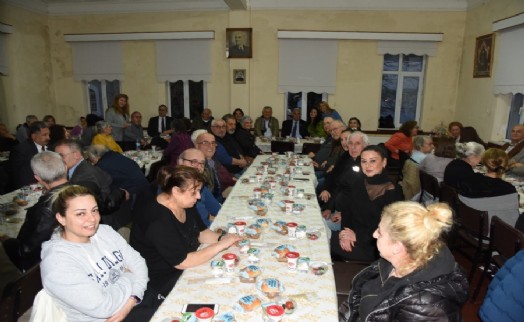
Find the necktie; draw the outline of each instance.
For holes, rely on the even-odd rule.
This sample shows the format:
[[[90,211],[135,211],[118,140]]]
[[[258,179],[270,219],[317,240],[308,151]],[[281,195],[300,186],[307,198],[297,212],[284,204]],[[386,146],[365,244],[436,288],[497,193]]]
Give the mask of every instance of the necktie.
[[[161,131],[164,132],[166,129],[165,121],[165,117],[162,117]]]
[[[296,138],[297,136],[297,130],[298,128],[297,121],[294,121],[293,124],[292,132],[291,136]]]

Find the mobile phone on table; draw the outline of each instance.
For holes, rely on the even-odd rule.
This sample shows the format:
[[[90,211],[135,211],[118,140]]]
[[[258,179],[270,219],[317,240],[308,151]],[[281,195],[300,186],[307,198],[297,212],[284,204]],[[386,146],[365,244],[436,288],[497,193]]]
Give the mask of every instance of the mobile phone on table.
[[[197,304],[191,303],[189,304],[185,304],[182,309],[182,313],[193,313],[197,311],[198,309],[202,308],[207,307],[213,310],[216,315],[218,312],[218,305],[216,304]]]

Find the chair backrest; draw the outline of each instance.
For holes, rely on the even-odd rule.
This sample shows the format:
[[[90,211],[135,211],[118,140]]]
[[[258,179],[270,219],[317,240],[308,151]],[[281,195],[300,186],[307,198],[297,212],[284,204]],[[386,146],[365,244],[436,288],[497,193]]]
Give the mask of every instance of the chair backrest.
[[[491,230],[490,234],[491,242],[490,246],[492,251],[495,251],[501,255],[502,260],[496,264],[502,266],[503,262],[512,257],[519,251],[524,248],[524,233],[518,230],[505,222],[497,216],[493,216],[491,220]]]
[[[456,213],[458,210],[458,204],[459,200],[458,197],[458,193],[456,189],[441,181],[440,186],[440,197],[439,201],[448,203],[448,204]]]
[[[0,321],[12,322],[16,322],[20,316],[24,314],[28,309],[32,307],[34,299],[39,291],[43,288],[41,280],[39,263],[37,265],[27,271],[16,280],[8,284],[4,289],[0,303]]]
[[[321,144],[319,143],[303,143],[302,154],[308,155],[310,152],[317,153],[319,150],[321,146]]]
[[[284,153],[288,151],[294,152],[294,144],[293,142],[283,141],[271,141],[271,152]]]
[[[488,239],[489,223],[489,217],[487,211],[482,211],[474,209],[470,207],[459,201],[458,213],[457,215],[459,223],[462,227],[464,229],[473,236],[487,240]]]
[[[424,195],[424,191],[432,195],[434,200],[440,197],[440,186],[437,178],[423,171],[419,171],[420,184],[421,192],[420,197],[421,195],[420,201],[422,201]]]

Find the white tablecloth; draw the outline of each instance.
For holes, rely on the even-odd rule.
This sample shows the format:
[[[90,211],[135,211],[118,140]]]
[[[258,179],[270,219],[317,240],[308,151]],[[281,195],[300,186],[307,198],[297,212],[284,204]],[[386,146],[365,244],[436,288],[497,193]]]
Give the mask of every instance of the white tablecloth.
[[[136,162],[140,167],[144,169],[145,176],[149,175],[151,164],[159,161],[162,157],[162,151],[156,150],[158,151],[145,150],[137,151],[131,150],[123,153],[126,157],[130,158]]]
[[[6,236],[16,238],[21,227],[25,219],[26,214],[27,210],[37,202],[41,195],[43,191],[39,190],[30,193],[28,197],[28,204],[25,206],[19,206],[18,211],[15,215],[5,216],[5,222],[0,223],[0,236]],[[22,191],[19,189],[14,191],[0,196],[0,204],[12,203],[14,197],[18,195]]]
[[[271,151],[271,142],[266,140],[262,140],[258,137],[257,137],[255,142],[256,146],[260,148],[263,152],[268,153],[272,152]],[[305,143],[319,143],[318,141],[316,142],[314,140],[308,139],[301,139],[299,143],[295,143],[294,147],[294,151],[297,155],[298,154],[302,153],[303,145]]]
[[[252,197],[253,188],[258,187],[259,183],[243,183],[244,179],[255,175],[257,166],[270,156],[259,156],[238,182],[224,204],[211,228],[221,227],[233,222],[239,217],[247,216],[248,225],[260,218],[270,218],[273,222],[280,220],[306,225],[307,229],[318,229],[322,235],[318,240],[300,239],[292,240],[285,236],[279,234],[269,228],[265,228],[260,238],[252,241],[257,244],[252,246],[260,249],[260,266],[263,272],[259,279],[270,277],[278,278],[285,288],[281,298],[292,298],[298,303],[294,313],[285,316],[283,321],[337,321],[337,301],[333,271],[330,265],[326,274],[319,276],[309,273],[289,272],[285,262],[279,262],[270,255],[275,247],[284,244],[293,245],[302,257],[308,257],[313,261],[331,262],[328,240],[318,204],[315,197],[308,200],[284,196],[278,188],[266,217],[256,217],[247,207],[247,200]],[[172,291],[150,321],[161,322],[170,322],[172,318],[181,316],[180,312],[184,304],[193,303],[211,303],[218,304],[220,313],[233,312],[237,322],[247,321],[251,322],[262,321],[262,311],[260,307],[252,312],[242,313],[233,310],[233,306],[242,297],[248,295],[258,295],[263,303],[270,300],[257,290],[255,284],[241,283],[234,274],[232,282],[218,285],[209,283],[214,282],[209,263],[191,269],[185,270]],[[314,194],[314,172],[311,166],[302,166],[304,171],[310,171],[309,175],[296,175],[296,178],[308,178],[310,181],[290,181],[299,189],[303,189],[306,194]],[[297,203],[304,204],[307,208],[300,214],[285,214],[277,204],[279,200],[292,199]],[[238,247],[231,247],[230,249],[217,255],[214,259],[218,259],[226,252],[236,253],[241,258],[237,269],[248,265],[247,256],[239,253]],[[278,167],[277,175],[283,173],[283,167]],[[310,162],[309,158],[303,161]]]

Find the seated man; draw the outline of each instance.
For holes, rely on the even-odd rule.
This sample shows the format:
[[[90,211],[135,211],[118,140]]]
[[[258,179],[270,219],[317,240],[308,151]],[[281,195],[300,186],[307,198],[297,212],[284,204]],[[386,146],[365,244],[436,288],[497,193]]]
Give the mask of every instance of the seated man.
[[[52,210],[52,205],[51,198],[56,191],[67,185],[67,169],[62,159],[58,153],[49,151],[45,151],[34,156],[31,161],[31,167],[38,182],[43,185],[46,191],[39,199],[35,205],[28,209],[25,220],[18,234],[17,238],[6,239],[3,243],[4,249],[11,260],[20,271],[25,271],[40,262],[40,258],[41,246],[43,242],[49,240],[54,229],[57,225],[55,214]]]
[[[283,137],[304,138],[308,135],[307,127],[307,123],[301,119],[301,109],[295,107],[292,112],[292,119],[283,121],[282,126],[282,132],[281,136]]]
[[[95,195],[99,204],[100,212],[104,217],[117,211],[129,196],[128,192],[122,189],[111,190],[112,179],[111,176],[99,168],[93,166],[88,161],[84,160],[82,150],[78,142],[68,139],[57,142],[55,150],[62,158],[68,170],[68,178],[71,183],[84,185],[85,182],[90,183],[95,188],[89,187]],[[120,224],[109,222],[110,218],[104,218],[105,224],[112,225],[116,230]]]
[[[207,162],[204,172],[206,179],[206,184],[215,197],[219,202],[223,201],[228,192],[235,183],[236,179],[233,174],[228,171],[215,157],[217,143],[214,135],[205,132],[195,136],[195,145],[199,150],[203,152]]]
[[[10,173],[14,189],[17,189],[23,186],[31,184],[36,182],[30,163],[33,156],[40,152],[47,150],[47,146],[50,140],[50,132],[48,126],[45,122],[36,121],[31,124],[30,131],[30,138],[20,143],[14,147],[10,154],[9,162],[10,168]]]
[[[18,143],[15,136],[8,131],[7,127],[4,123],[0,123],[0,151],[11,151]]]
[[[212,221],[219,211],[220,211],[221,205],[212,194],[207,186],[203,185],[200,191],[200,199],[197,200],[196,207],[199,214],[204,224],[208,227],[210,226]],[[199,172],[203,173],[206,165],[206,159],[202,151],[194,148],[191,148],[184,151],[179,157],[178,164],[196,168]]]
[[[211,129],[212,121],[214,120],[211,109],[207,108],[204,108],[201,114],[201,117],[198,117],[192,120],[192,128],[193,130],[204,129],[208,131],[208,132],[212,130]]]
[[[18,126],[16,132],[16,139],[17,139],[19,143],[21,143],[27,140],[30,136],[30,128],[31,124],[39,120],[38,119],[35,115],[27,115],[26,118],[26,122]]]
[[[212,132],[215,136],[217,144],[216,155],[217,160],[228,169],[228,171],[239,177],[244,170],[242,169],[249,165],[246,159],[245,159],[239,146],[233,137],[226,132],[226,123],[221,119],[213,120],[211,128]],[[236,121],[233,119],[236,127]]]
[[[166,105],[163,104],[158,107],[158,116],[152,117],[149,119],[147,131],[148,135],[152,138],[151,145],[155,145],[164,150],[168,143],[168,142],[161,137],[163,135],[169,135],[173,132],[171,128],[171,123],[173,120],[173,118],[167,115],[168,109]]]
[[[141,148],[142,148],[146,145],[146,141],[144,139],[143,129],[141,124],[142,116],[140,112],[136,111],[131,114],[131,122],[130,126],[124,129],[124,151],[136,149],[137,145],[137,141],[139,143]]]
[[[262,111],[262,116],[258,117],[255,121],[255,136],[261,137],[262,136],[270,138],[273,137],[280,137],[279,128],[279,121],[274,117],[272,117],[272,108],[269,106],[265,106]]]

